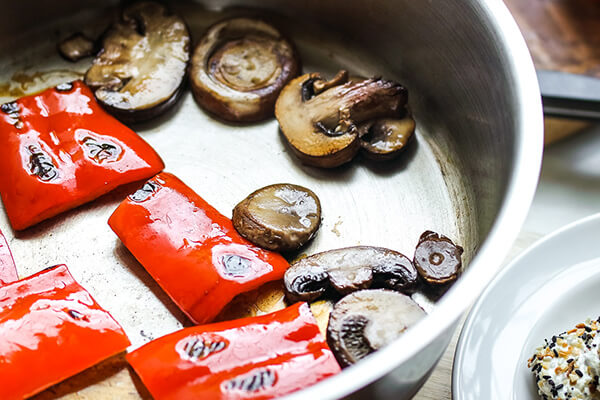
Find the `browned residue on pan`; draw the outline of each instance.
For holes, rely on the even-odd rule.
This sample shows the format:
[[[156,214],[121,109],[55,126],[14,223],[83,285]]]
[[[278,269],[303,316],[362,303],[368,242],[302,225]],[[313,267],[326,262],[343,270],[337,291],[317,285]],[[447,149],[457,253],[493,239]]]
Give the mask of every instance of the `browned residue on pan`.
[[[0,97],[13,97],[15,98],[24,96],[34,94],[57,84],[82,78],[84,74],[76,71],[65,69],[55,69],[51,70],[28,73],[21,71],[14,73],[9,81],[0,84]]]

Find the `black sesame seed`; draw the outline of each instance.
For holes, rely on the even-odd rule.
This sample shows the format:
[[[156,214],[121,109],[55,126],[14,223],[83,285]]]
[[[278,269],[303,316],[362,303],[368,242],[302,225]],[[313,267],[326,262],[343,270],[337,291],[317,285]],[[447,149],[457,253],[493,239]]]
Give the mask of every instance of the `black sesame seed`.
[[[555,356],[555,357],[559,357],[558,353],[555,348],[554,350],[553,348],[553,352]]]
[[[569,364],[575,360],[572,358],[570,358],[567,360],[567,364],[568,362]]]
[[[575,373],[580,377],[583,377],[583,373],[578,369],[575,369]]]
[[[552,377],[548,375],[544,375],[544,376],[541,377],[545,379],[546,380],[548,380]]]
[[[564,386],[563,384],[558,384],[560,385],[557,385],[555,389],[558,390],[562,389]]]

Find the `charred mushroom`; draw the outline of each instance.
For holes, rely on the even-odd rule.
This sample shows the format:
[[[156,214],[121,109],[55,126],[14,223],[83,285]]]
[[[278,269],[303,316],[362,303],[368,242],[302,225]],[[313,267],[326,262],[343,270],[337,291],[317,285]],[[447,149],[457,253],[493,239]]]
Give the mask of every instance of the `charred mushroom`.
[[[233,211],[233,223],[236,230],[244,237],[250,241],[264,248],[276,251],[287,251],[299,249],[314,236],[320,224],[321,216],[320,202],[317,196],[310,190],[301,186],[289,184],[275,184],[260,189],[254,192],[236,206]]]
[[[352,365],[369,354],[380,349],[393,341],[400,336],[409,328],[426,315],[422,308],[409,297],[396,292],[385,290],[362,290],[346,296],[335,305],[331,313],[327,330],[327,341],[336,358],[342,367]]]
[[[341,71],[331,81],[325,81],[319,73],[306,74],[294,79],[284,88],[276,102],[275,114],[283,134],[297,156],[304,162],[310,165],[329,168],[338,166],[351,160],[360,148],[358,126],[364,122],[376,119],[389,117],[393,118],[401,115],[407,102],[407,90],[398,83],[377,78],[360,80],[354,78],[350,80],[346,71]]]
[[[60,42],[57,47],[60,54],[66,59],[73,62],[79,61],[79,60],[94,54],[96,49],[96,46],[93,40],[78,32],[68,37]]]
[[[149,119],[158,115],[174,105],[182,92],[189,54],[190,37],[185,23],[179,16],[169,13],[164,6],[153,2],[134,3],[123,11],[121,20],[114,24],[104,36],[101,50],[86,73],[85,81],[94,91],[98,101],[117,117],[126,122],[138,122]]]
[[[276,28],[260,20],[245,18],[233,18],[218,23],[209,28],[194,51],[190,73],[190,78],[194,95],[200,106],[220,118],[228,121],[239,122],[259,121],[272,116],[276,99],[285,84],[300,72],[300,62],[294,47]]]
[[[370,121],[362,125],[359,129],[360,144],[364,155],[368,158],[378,161],[385,161],[390,160],[398,156],[406,147],[413,136],[415,128],[415,120],[407,113],[404,118],[400,119],[387,118]]]
[[[421,236],[415,251],[414,262],[420,276],[427,282],[431,284],[444,284],[456,280],[461,269],[462,263],[461,257],[463,252],[463,248],[454,244],[449,238],[431,231],[426,231]]]
[[[287,299],[292,302],[301,301],[312,301],[323,295],[330,286],[339,293],[344,295],[355,291],[372,287],[381,287],[410,293],[416,285],[418,276],[417,271],[409,259],[400,253],[386,248],[363,246],[356,246],[322,252],[302,259],[291,265],[284,275],[284,280]]]

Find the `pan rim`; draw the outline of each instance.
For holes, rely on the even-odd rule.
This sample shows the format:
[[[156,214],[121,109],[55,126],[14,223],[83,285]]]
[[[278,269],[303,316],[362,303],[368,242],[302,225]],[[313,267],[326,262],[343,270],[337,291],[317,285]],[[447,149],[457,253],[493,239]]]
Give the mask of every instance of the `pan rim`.
[[[521,229],[533,200],[540,174],[543,149],[543,112],[537,77],[532,59],[524,39],[515,21],[505,4],[500,0],[481,0],[475,6],[483,21],[487,23],[501,46],[498,51],[504,55],[510,75],[513,81],[517,103],[514,108],[518,110],[513,165],[501,207],[489,232],[467,270],[440,301],[430,315],[397,340],[386,347],[385,351],[376,352],[352,367],[315,385],[285,397],[286,400],[298,400],[307,398],[334,399],[348,395],[383,377],[394,369],[414,357],[435,341],[446,335],[443,351],[451,339],[451,335],[459,319],[501,269],[504,260]]]

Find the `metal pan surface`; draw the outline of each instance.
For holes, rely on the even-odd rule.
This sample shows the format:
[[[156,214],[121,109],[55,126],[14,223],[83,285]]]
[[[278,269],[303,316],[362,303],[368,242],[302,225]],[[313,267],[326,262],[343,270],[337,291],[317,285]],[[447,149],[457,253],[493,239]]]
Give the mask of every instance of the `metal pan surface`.
[[[465,248],[466,273],[438,302],[418,293],[415,298],[431,315],[393,345],[336,377],[310,389],[319,398],[339,398],[375,382],[355,396],[411,396],[422,383],[447,344],[457,319],[496,271],[524,219],[536,185],[542,149],[541,107],[534,70],[522,39],[508,12],[499,1],[451,1],[434,5],[407,1],[343,2],[249,2],[175,3],[171,5],[184,16],[196,42],[210,24],[229,15],[257,13],[231,6],[263,7],[258,14],[267,16],[297,44],[305,72],[318,71],[331,75],[342,67],[362,76],[379,76],[400,81],[408,87],[411,107],[417,122],[416,141],[398,161],[379,165],[362,158],[330,171],[301,165],[281,138],[276,120],[246,126],[223,124],[200,110],[188,89],[178,105],[166,115],[144,124],[131,126],[165,159],[166,171],[173,172],[222,213],[229,216],[234,205],[257,188],[285,181],[311,188],[321,199],[324,220],[317,236],[302,252],[308,254],[339,247],[363,244],[393,248],[411,257],[420,234],[427,229],[444,233]],[[0,227],[8,239],[22,278],[59,262],[67,264],[75,278],[123,325],[134,347],[190,324],[110,230],[106,220],[122,199],[138,187],[133,184],[22,232],[11,232],[5,212],[0,212]],[[6,4],[0,39],[0,103],[82,76],[92,59],[68,64],[55,51],[57,39],[82,30],[92,35],[102,32],[115,11],[104,3],[67,1],[51,6],[42,1],[27,5],[29,18],[25,19],[25,4]]]

